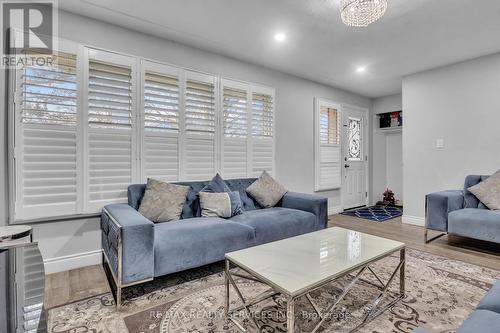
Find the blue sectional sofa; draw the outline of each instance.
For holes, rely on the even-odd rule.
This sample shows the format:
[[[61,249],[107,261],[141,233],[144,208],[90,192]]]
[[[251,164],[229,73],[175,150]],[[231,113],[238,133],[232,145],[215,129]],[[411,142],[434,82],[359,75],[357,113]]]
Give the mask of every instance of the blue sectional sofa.
[[[198,193],[209,181],[177,183],[190,186],[183,209],[181,220],[155,224],[137,212],[146,188],[144,184],[132,185],[128,186],[128,204],[112,204],[104,207],[101,217],[102,242],[104,267],[111,283],[119,308],[121,301],[121,288],[149,281],[156,277],[216,262],[224,259],[225,253],[303,234],[327,228],[327,199],[319,196],[290,192],[285,195],[276,207],[264,209],[246,193],[246,188],[254,182],[256,178],[225,180],[230,190],[239,192],[243,205],[244,213],[229,219],[200,217]]]
[[[496,283],[478,305],[475,310],[462,324],[455,333],[489,333],[500,332],[500,281],[497,281]],[[412,332],[415,333],[430,333],[422,328],[418,328]]]
[[[471,175],[466,177],[463,190],[451,190],[428,194],[426,197],[426,230],[425,235],[426,243],[442,235],[429,239],[427,229],[445,232],[445,233],[457,235],[491,242],[500,243],[500,211],[490,210],[473,195],[468,189],[473,186],[488,178],[488,176]]]

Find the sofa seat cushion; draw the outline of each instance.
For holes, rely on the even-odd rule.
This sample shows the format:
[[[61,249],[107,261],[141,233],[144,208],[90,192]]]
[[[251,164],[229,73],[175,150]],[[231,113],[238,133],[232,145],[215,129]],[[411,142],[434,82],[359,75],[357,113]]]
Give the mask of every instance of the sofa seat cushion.
[[[481,300],[477,307],[478,310],[487,310],[495,312],[500,314],[500,281],[499,279],[489,291],[485,297]]]
[[[256,244],[262,244],[287,238],[310,232],[315,231],[315,224],[316,218],[314,214],[299,210],[287,208],[276,207],[270,208],[247,211],[240,215],[233,217],[229,220],[241,224],[255,228]]]
[[[473,208],[467,208],[455,211],[454,211],[449,214],[448,229],[449,233],[472,238],[477,239],[499,243],[500,243],[500,211],[489,210]]]
[[[219,218],[192,218],[173,222],[159,224],[155,224],[154,247],[154,268],[155,276],[159,276],[192,268],[223,260],[225,253],[238,250],[249,247],[254,245],[255,231],[251,227]]]
[[[491,311],[485,310],[476,310],[468,317],[458,329],[455,333],[489,333],[498,332],[497,330],[500,326],[500,314]]]

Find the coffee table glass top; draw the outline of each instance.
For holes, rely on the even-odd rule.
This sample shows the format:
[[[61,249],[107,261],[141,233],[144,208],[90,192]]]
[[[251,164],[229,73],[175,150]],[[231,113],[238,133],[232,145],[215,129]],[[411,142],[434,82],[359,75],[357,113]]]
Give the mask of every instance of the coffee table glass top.
[[[405,247],[404,243],[362,233],[338,227],[334,227],[315,232],[226,254],[226,258],[279,291],[290,296],[297,296],[314,288],[329,280],[343,275],[352,270],[382,258]]]

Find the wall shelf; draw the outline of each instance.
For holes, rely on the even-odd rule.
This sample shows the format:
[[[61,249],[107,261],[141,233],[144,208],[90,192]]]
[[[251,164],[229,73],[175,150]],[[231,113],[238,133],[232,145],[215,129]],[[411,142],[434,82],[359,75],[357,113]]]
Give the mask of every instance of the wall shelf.
[[[382,133],[389,133],[400,132],[402,131],[403,123],[402,111],[395,111],[391,112],[381,113],[374,116],[379,120],[375,122],[379,124],[377,130]]]
[[[381,128],[378,128],[378,131],[382,133],[393,133],[402,132],[403,128],[403,126],[398,126],[400,127]]]

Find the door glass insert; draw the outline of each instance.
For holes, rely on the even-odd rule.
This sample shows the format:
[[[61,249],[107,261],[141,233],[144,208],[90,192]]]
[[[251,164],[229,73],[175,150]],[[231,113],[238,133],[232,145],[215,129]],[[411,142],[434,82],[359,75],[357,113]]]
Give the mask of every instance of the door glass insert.
[[[353,118],[349,117],[348,126],[348,159],[352,161],[357,161],[361,160],[362,153],[361,150],[361,142],[362,138],[361,135],[361,119],[357,118]]]

